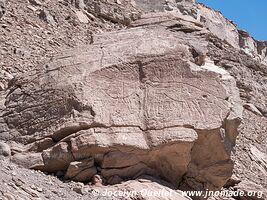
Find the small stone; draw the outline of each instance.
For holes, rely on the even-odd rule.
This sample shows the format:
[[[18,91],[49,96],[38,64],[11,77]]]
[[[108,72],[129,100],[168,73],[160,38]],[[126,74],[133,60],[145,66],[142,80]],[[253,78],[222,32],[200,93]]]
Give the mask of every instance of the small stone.
[[[122,5],[122,2],[120,0],[116,0],[116,3],[120,5]]]
[[[81,23],[83,23],[87,24],[89,21],[88,17],[81,11],[76,11],[76,15]]]
[[[92,179],[92,184],[96,186],[102,186],[102,181],[103,183],[101,176],[99,175],[94,175]]]
[[[74,191],[79,194],[84,195],[89,193],[89,188],[88,187],[84,187],[84,185],[83,184],[79,184],[73,187],[73,191]]]
[[[14,180],[15,185],[19,187],[23,185],[24,184],[26,183],[20,179],[12,178],[13,182]]]
[[[83,194],[82,190],[83,189],[79,187],[75,187],[74,189],[73,187],[73,191],[74,191],[79,194]]]
[[[85,6],[84,0],[76,0],[74,1],[75,3],[75,7],[82,10],[86,7]]]
[[[233,187],[242,181],[237,177],[237,176],[233,174],[231,178],[228,180],[224,186],[224,187],[228,188]]]
[[[33,6],[29,5],[29,6],[26,7],[34,12],[36,12],[38,9]]]
[[[57,194],[59,193],[55,190],[53,190],[51,191],[55,194]]]
[[[36,6],[41,6],[43,4],[38,0],[29,0],[30,3]]]
[[[36,190],[37,189],[35,185],[31,185],[30,188],[34,190]]]
[[[0,156],[4,156],[7,157],[11,156],[11,151],[9,145],[4,142],[0,142]]]
[[[50,194],[49,194],[45,195],[46,200],[47,199],[50,199],[51,198]]]
[[[255,105],[254,105],[250,103],[246,103],[245,105],[244,103],[244,108],[245,108],[250,111],[257,115],[262,116],[262,114]]]
[[[5,85],[1,82],[0,83],[0,91],[4,90],[5,89]]]
[[[56,22],[54,18],[47,9],[44,9],[40,11],[39,16],[39,17],[45,21],[49,24],[54,25],[56,25]]]

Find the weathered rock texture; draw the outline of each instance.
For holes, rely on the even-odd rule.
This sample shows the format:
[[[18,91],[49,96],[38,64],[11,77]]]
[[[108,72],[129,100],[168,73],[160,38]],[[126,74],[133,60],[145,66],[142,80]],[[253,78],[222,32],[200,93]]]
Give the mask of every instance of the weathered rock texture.
[[[266,79],[266,42],[256,41],[245,32],[237,30],[236,25],[224,18],[220,13],[194,1],[145,1],[141,0],[131,1],[73,1],[43,2],[35,0],[23,7],[24,2],[2,17],[4,23],[1,38],[4,47],[1,51],[0,102],[0,139],[5,142],[2,147],[1,155],[11,156],[11,161],[22,166],[55,174],[59,177],[76,181],[97,183],[102,190],[101,184],[107,185],[120,184],[108,188],[113,191],[120,187],[135,191],[147,186],[135,181],[120,183],[129,180],[147,176],[167,181],[169,187],[184,190],[217,190],[225,186],[239,188],[231,178],[233,172],[245,181],[253,181],[265,187],[266,183],[264,178],[254,176],[253,172],[262,177],[266,177],[266,151],[265,145],[267,92]],[[24,23],[30,24],[34,37],[28,37],[25,27],[16,28]],[[9,49],[9,36],[13,34],[14,48]],[[236,152],[231,156],[239,131],[242,134],[238,136]],[[14,21],[14,16],[18,12],[22,12],[22,18]],[[163,187],[148,182],[149,187],[157,189]],[[244,107],[244,119],[239,130]],[[81,188],[76,189],[79,193],[83,193]],[[17,4],[11,0],[8,5]],[[250,165],[250,159],[254,161],[254,165]],[[250,173],[251,167],[256,170]],[[176,196],[169,199],[180,199]],[[243,152],[249,152],[248,156]]]
[[[231,175],[233,164],[230,159],[230,153],[237,135],[237,128],[241,119],[242,109],[234,78],[230,74],[213,63],[207,61],[203,66],[199,66],[194,63],[196,41],[192,41],[185,34],[189,28],[194,32],[207,32],[195,21],[188,21],[177,16],[164,14],[156,16],[145,16],[139,21],[134,22],[131,29],[94,36],[94,41],[92,45],[62,53],[47,64],[40,71],[18,77],[10,85],[3,110],[5,131],[1,135],[2,140],[12,140],[26,144],[40,142],[52,138],[56,144],[47,149],[41,150],[43,161],[43,170],[51,172],[67,171],[66,177],[81,181],[89,181],[94,174],[99,173],[106,179],[117,175],[123,179],[132,179],[144,174],[159,176],[171,182],[177,187],[184,177],[182,187],[188,187],[189,182],[196,181],[196,185],[191,187],[216,189],[222,187]],[[94,158],[95,162],[82,169],[77,166],[87,165],[83,159]],[[156,17],[157,25],[150,25]],[[205,188],[201,183],[206,183]]]

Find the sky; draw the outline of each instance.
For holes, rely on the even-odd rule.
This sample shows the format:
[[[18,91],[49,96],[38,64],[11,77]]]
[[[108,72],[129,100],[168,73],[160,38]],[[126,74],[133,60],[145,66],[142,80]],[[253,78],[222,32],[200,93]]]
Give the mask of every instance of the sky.
[[[250,33],[251,36],[258,40],[267,40],[267,0],[197,0],[197,1],[217,10],[221,11],[225,17],[233,21],[237,24],[238,28],[245,30]]]

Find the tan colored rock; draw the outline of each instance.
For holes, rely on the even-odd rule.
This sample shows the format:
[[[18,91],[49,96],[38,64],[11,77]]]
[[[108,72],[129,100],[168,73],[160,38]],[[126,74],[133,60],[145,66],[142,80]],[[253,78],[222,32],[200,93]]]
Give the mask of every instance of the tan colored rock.
[[[71,162],[74,161],[71,151],[68,144],[63,142],[56,144],[55,146],[44,151],[43,151],[42,155],[44,163],[45,169],[46,171],[53,172],[63,170],[63,171],[66,170]]]
[[[73,161],[93,157],[98,171],[110,168],[119,172],[120,167],[129,168],[141,162],[160,173],[161,177],[170,181],[175,185],[186,185],[192,188],[219,188],[232,173],[233,165],[230,160],[230,153],[236,143],[236,149],[231,157],[235,162],[234,172],[240,180],[254,182],[266,189],[266,145],[267,87],[266,83],[267,43],[263,41],[257,41],[243,31],[238,31],[233,23],[225,18],[218,12],[188,0],[120,0],[119,4],[112,0],[91,1],[75,0],[37,1],[36,8],[31,7],[29,1],[9,1],[3,8],[0,0],[1,38],[0,63],[0,139],[10,142],[12,156],[19,153],[23,155],[22,163],[33,155],[28,151],[41,152],[61,142],[66,142],[75,155]],[[241,133],[235,142],[237,127],[240,122],[239,108],[236,97],[240,92],[243,103],[250,102],[245,108],[243,121],[239,129]],[[83,12],[91,23],[77,23],[76,9]],[[20,195],[14,195],[16,199],[28,197],[26,192],[18,190]],[[55,154],[53,159],[50,155],[48,159],[60,163],[60,156]],[[206,91],[199,95],[197,88],[193,89],[188,84]],[[140,10],[147,12],[138,21]],[[63,52],[60,56],[50,57],[57,52]],[[5,190],[7,185],[3,182],[0,190]],[[53,191],[59,195],[61,191],[53,187]],[[235,77],[239,91],[231,77]],[[207,120],[200,117],[202,110]],[[160,72],[170,72],[166,77]],[[71,161],[63,162],[67,167]],[[189,108],[181,102],[188,102]],[[79,46],[79,45],[92,43],[88,46]],[[185,84],[183,78],[190,80]],[[227,69],[229,75],[221,69]],[[2,181],[7,177],[1,175]],[[70,49],[77,45],[78,49]],[[67,198],[75,199],[75,195]],[[21,77],[20,72],[26,72]],[[13,140],[19,145],[12,144]],[[208,92],[215,96],[210,97]],[[58,198],[53,195],[49,198]],[[176,80],[176,85],[171,85]]]
[[[82,114],[84,116],[81,116],[81,113],[77,114],[77,111],[73,110],[71,112],[71,117],[75,117],[75,119],[73,120],[74,122],[66,122],[56,128],[57,129],[53,132],[52,139],[56,141],[61,141],[68,142],[71,140],[69,139],[76,136],[72,135],[70,134],[76,133],[81,130],[85,130],[91,127],[93,122],[93,118],[91,115],[91,113],[88,113],[86,112]],[[76,123],[75,121],[79,121],[77,122]]]
[[[95,166],[94,168],[94,160],[93,158],[89,158],[84,160],[79,161],[71,162],[69,166],[65,175],[65,178],[70,179],[77,181],[86,182],[90,181],[93,176],[97,173],[96,168]]]
[[[13,162],[24,167],[34,169],[44,170],[44,164],[43,159],[41,155],[41,153],[19,153],[14,155],[13,155],[11,159]]]
[[[176,15],[157,14],[133,23],[135,27],[120,31],[95,35],[93,44],[64,52],[54,57],[52,61],[46,64],[42,73],[19,76],[11,88],[21,86],[13,90],[7,97],[4,112],[4,120],[8,122],[8,129],[18,135],[15,139],[29,143],[39,138],[51,137],[57,144],[43,151],[42,155],[46,172],[66,171],[70,165],[70,171],[78,166],[78,176],[81,172],[79,164],[82,160],[93,157],[96,161],[94,166],[86,171],[76,180],[93,175],[96,169],[105,178],[116,176],[126,179],[132,179],[144,174],[149,174],[162,177],[176,186],[180,185],[187,186],[188,179],[198,186],[199,181],[203,189],[217,189],[223,186],[231,175],[233,164],[230,159],[230,154],[234,144],[242,112],[239,95],[234,78],[226,71],[212,62],[206,62],[196,66],[192,50],[199,46],[199,55],[207,49],[207,43],[206,38],[192,39],[194,34],[205,35],[207,31],[201,26],[197,20]]]
[[[80,22],[83,23],[88,23],[89,21],[88,17],[81,11],[76,11],[76,15]]]
[[[42,152],[42,151],[51,147],[55,144],[55,143],[52,138],[45,138],[40,140],[27,145],[27,150],[32,151]]]
[[[85,157],[91,155],[108,152],[115,146],[120,146],[121,151],[114,151],[105,154],[100,166],[104,169],[102,176],[109,176],[115,175],[106,173],[105,168],[111,169],[115,173],[119,173],[120,169],[124,167],[126,171],[122,177],[131,177],[127,174],[139,173],[140,172],[146,173],[147,169],[146,165],[140,165],[138,170],[134,167],[135,170],[132,172],[132,167],[140,162],[142,162],[151,167],[159,170],[162,175],[174,182],[186,172],[188,164],[190,161],[190,150],[192,147],[192,143],[196,140],[197,136],[195,132],[192,130],[184,128],[173,128],[155,131],[150,131],[147,133],[150,140],[151,149],[149,153],[147,150],[148,146],[145,139],[141,133],[139,139],[135,133],[135,138],[126,135],[126,132],[123,132],[124,129],[128,131],[132,129],[118,128],[109,129],[115,131],[106,135],[105,134],[107,130],[99,129],[94,133],[92,129],[86,134],[82,134],[72,140],[72,147],[75,158]],[[177,168],[175,172],[170,171],[173,168]],[[133,153],[131,150],[139,146]],[[98,146],[94,145],[96,138]],[[164,165],[160,165],[163,162],[169,163]],[[121,138],[120,133],[125,134]],[[162,146],[159,150],[156,146]],[[122,169],[120,173],[124,173]],[[141,145],[142,142],[146,145]],[[132,153],[127,153],[128,151]]]
[[[87,168],[83,170],[75,176],[74,177],[70,177],[72,180],[77,181],[83,182],[87,182],[91,181],[91,179],[93,176],[94,175],[97,173],[96,167],[90,167],[92,168]]]
[[[100,175],[94,175],[92,178],[92,184],[96,186],[102,186],[103,181]]]
[[[117,151],[113,151],[104,155],[104,157],[102,163],[102,168],[120,168],[134,165],[140,162],[142,155],[141,156],[134,154]]]
[[[116,169],[102,169],[101,174],[104,177],[111,177],[117,175],[121,177],[122,178],[128,179],[132,178],[136,178],[141,175],[144,174],[153,175],[157,175],[157,173],[156,171],[151,169],[144,164],[142,163],[141,163],[128,167]]]

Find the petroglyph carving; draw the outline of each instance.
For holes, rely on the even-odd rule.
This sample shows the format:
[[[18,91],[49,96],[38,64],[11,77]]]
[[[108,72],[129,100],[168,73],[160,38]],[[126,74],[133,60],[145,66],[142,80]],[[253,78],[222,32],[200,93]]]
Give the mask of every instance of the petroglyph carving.
[[[217,66],[197,66],[191,60],[192,54],[187,46],[181,43],[175,32],[170,32],[163,29],[155,30],[151,27],[146,29],[140,28],[132,28],[130,32],[122,31],[117,34],[106,34],[94,37],[94,43],[85,48],[80,48],[72,52],[65,52],[46,65],[43,73],[26,75],[20,77],[10,86],[11,90],[5,102],[6,109],[2,111],[6,125],[5,133],[1,135],[2,139],[8,137],[26,144],[50,138],[52,142],[41,152],[43,161],[43,169],[50,172],[57,170],[65,171],[74,167],[78,164],[82,166],[86,159],[90,158],[94,159],[94,166],[83,171],[89,176],[84,179],[80,179],[84,174],[77,175],[75,179],[88,180],[96,173],[102,176],[106,180],[110,180],[116,175],[118,180],[135,178],[143,174],[147,174],[162,177],[176,185],[189,170],[195,166],[192,162],[206,163],[205,159],[198,162],[197,158],[191,158],[191,150],[200,154],[200,158],[211,157],[208,150],[218,146],[224,157],[214,154],[208,165],[229,159],[230,134],[234,137],[238,123],[227,124],[228,117],[236,106],[236,100],[234,94],[235,84],[233,79],[223,79],[221,73],[211,70]],[[207,182],[214,183],[212,167],[207,172],[211,178]],[[226,179],[221,179],[216,185],[223,185]],[[204,150],[198,152],[198,146],[205,146]],[[209,142],[211,137],[215,138],[213,143]],[[199,130],[204,133],[199,137]],[[234,113],[232,119],[238,118]],[[231,171],[231,165],[226,171]]]

